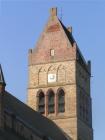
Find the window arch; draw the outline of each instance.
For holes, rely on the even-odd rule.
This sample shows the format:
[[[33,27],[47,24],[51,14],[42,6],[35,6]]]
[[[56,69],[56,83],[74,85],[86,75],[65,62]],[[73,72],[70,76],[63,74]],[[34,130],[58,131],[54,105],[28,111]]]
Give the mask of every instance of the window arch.
[[[65,67],[62,65],[61,64],[58,68],[58,74],[57,72],[58,76],[58,82],[62,83],[66,81],[66,74]]]
[[[38,75],[38,84],[41,85],[46,85],[46,81],[45,78],[46,80],[46,75],[47,73],[45,68],[43,67],[42,66],[39,70]]]
[[[51,65],[48,69],[47,73],[48,75],[48,83],[56,82],[56,76],[57,70],[55,66]]]
[[[61,111],[61,113],[65,112],[65,94],[63,89],[59,89],[61,90],[58,90],[58,113],[60,113]]]
[[[54,113],[55,111],[55,102],[54,104],[55,101],[54,100],[55,96],[53,91],[51,90],[49,90],[48,93],[48,113],[51,114],[49,113]]]
[[[44,91],[40,91],[38,95],[38,112],[42,114],[46,113],[45,112],[45,96],[43,92]]]

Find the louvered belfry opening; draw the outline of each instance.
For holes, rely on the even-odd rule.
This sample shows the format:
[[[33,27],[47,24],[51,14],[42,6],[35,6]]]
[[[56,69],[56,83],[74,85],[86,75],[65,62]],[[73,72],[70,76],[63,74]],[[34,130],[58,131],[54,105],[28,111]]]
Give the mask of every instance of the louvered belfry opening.
[[[59,113],[62,112],[60,113],[65,112],[65,94],[63,89],[60,89],[58,92],[58,111]]]
[[[54,113],[55,111],[55,105],[54,100],[55,96],[53,91],[51,90],[49,90],[48,95],[48,113],[51,114],[49,113]]]
[[[39,94],[39,99],[38,108],[38,112],[40,112],[42,114],[46,113],[45,112],[45,97],[43,92],[41,91]]]

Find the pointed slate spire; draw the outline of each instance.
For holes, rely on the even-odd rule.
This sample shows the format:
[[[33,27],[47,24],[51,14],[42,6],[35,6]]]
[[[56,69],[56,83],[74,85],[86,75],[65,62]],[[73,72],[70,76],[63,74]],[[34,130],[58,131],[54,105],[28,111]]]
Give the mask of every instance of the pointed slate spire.
[[[1,63],[0,65],[0,85],[6,86],[6,85],[3,73]]]

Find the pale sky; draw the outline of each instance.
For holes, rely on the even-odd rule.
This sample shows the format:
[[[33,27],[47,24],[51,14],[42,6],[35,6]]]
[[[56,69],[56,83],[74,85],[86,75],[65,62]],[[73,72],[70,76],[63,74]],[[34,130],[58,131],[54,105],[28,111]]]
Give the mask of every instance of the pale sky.
[[[28,50],[34,47],[36,42],[40,35],[48,19],[49,15],[49,9],[52,7],[57,6],[59,11],[58,12],[59,19],[62,15],[62,22],[67,26],[71,25],[73,28],[73,35],[82,53],[86,59],[92,61],[92,73],[91,88],[91,92],[93,103],[93,122],[94,136],[94,140],[104,140],[105,138],[104,134],[105,132],[105,92],[105,0],[0,0],[0,62],[2,65],[4,72],[5,79],[7,84],[7,90],[22,101],[26,102],[27,92],[28,70]]]

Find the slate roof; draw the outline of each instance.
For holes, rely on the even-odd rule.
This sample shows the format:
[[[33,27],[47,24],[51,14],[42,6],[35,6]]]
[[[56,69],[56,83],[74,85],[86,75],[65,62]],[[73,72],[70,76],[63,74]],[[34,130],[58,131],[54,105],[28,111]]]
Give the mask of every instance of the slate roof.
[[[5,92],[4,97],[4,105],[6,106],[4,106],[6,110],[10,111],[12,113],[17,117],[21,119],[21,121],[22,121],[31,128],[32,128],[32,129],[36,134],[37,135],[41,137],[42,137],[46,136],[51,138],[53,140],[67,140],[67,139],[61,129],[59,128],[58,127],[55,123],[43,116],[29,107],[25,104],[10,94],[11,93]]]
[[[86,61],[81,52],[78,46],[79,45],[76,45],[76,49],[77,59],[81,61],[78,62],[80,62],[83,67],[84,65],[84,67],[89,74],[89,72],[87,66],[87,65]],[[59,22],[60,22],[62,26],[64,31],[65,31],[65,33],[69,40],[73,47],[74,42],[75,44],[76,42],[71,32],[69,32],[62,22],[59,20]]]
[[[17,134],[10,132],[12,131],[6,130],[0,130],[0,140],[23,140],[23,138],[20,138],[22,137],[15,135]]]
[[[76,42],[71,32],[68,31],[68,30],[60,20],[59,21],[61,24],[63,28],[63,29],[65,32],[71,44],[74,45],[72,44]]]

